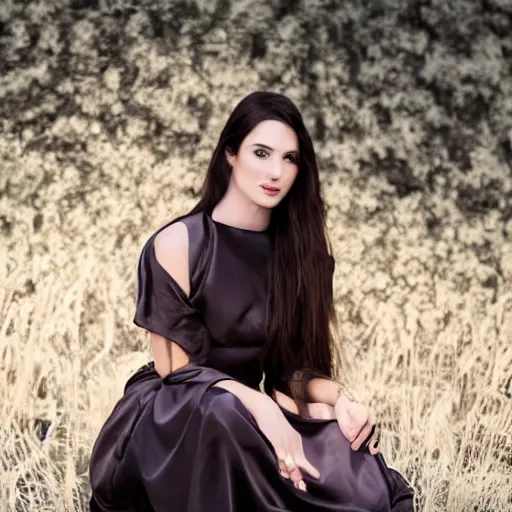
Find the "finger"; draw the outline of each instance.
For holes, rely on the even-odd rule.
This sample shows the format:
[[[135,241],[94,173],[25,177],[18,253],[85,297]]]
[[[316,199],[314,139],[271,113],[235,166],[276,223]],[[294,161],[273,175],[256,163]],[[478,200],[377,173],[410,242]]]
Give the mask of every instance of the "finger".
[[[290,474],[297,468],[297,464],[296,463],[291,455],[287,455],[284,460],[284,464],[286,469]]]
[[[290,472],[290,480],[294,483],[292,484],[297,485],[302,479],[302,474],[299,468],[297,467]]]
[[[290,477],[289,472],[283,462],[280,462],[279,465],[279,469],[281,476],[282,476],[287,479]]]
[[[370,445],[368,448],[369,451],[371,455],[376,455],[378,454],[380,450],[378,448],[378,440],[375,442],[370,444]]]
[[[283,453],[280,453],[277,458],[278,458],[278,463],[279,471],[282,477],[286,479],[289,479],[289,472],[287,468],[285,463],[286,457]]]
[[[307,460],[305,456],[300,457],[296,459],[297,466],[301,469],[305,471],[312,477],[316,479],[320,479],[320,474],[319,470],[315,467]]]
[[[280,474],[283,478],[288,479],[290,479],[290,475],[286,470],[280,469]]]
[[[374,434],[370,440],[367,445],[368,446],[368,450],[372,455],[376,455],[379,451],[378,447],[379,445],[381,429],[377,428]]]
[[[365,441],[367,442],[371,436],[376,426],[369,424],[371,423],[366,423],[361,430],[354,441],[351,444],[351,448],[355,451],[359,450]]]
[[[375,424],[377,425],[373,425],[370,433],[360,447],[358,451],[366,451],[370,452],[374,454],[378,452],[376,449],[379,443],[381,429],[379,424]],[[370,451],[371,446],[374,448]]]
[[[375,431],[376,426],[368,422],[361,429],[357,436],[351,444],[352,449],[357,451],[358,450],[365,447],[373,435]]]
[[[304,481],[305,480],[301,480],[296,484],[296,488],[303,492],[305,492],[307,491],[307,487]]]

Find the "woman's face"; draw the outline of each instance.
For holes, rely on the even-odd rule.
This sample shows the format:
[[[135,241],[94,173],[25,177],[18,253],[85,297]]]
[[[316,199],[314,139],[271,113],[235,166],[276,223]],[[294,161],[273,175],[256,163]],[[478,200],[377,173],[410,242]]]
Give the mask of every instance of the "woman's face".
[[[267,120],[258,124],[244,139],[236,155],[226,154],[229,163],[232,167],[232,183],[252,202],[259,206],[266,208],[273,208],[286,196],[295,181],[298,171],[299,147],[297,137],[293,129],[288,125],[276,120]]]

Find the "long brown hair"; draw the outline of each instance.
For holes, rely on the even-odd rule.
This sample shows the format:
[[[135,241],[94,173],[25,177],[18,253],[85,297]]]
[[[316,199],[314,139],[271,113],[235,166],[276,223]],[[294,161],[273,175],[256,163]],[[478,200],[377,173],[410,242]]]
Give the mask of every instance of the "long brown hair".
[[[325,208],[320,192],[319,174],[313,145],[300,113],[292,101],[283,95],[269,92],[254,92],[242,100],[236,107],[225,125],[211,159],[203,187],[202,196],[199,202],[190,213],[206,212],[210,215],[227,190],[231,172],[225,154],[227,149],[236,154],[244,138],[263,120],[278,120],[290,126],[296,134],[299,144],[299,169],[295,182],[287,195],[279,205],[273,209],[269,228],[273,239],[274,247],[269,276],[269,297],[265,345],[262,354],[262,368],[265,373],[265,391],[269,394],[284,381],[293,382],[290,389],[294,398],[298,400],[302,410],[306,397],[306,385],[308,376],[323,376],[329,378],[333,376],[336,352],[331,328],[335,319],[332,284],[333,264],[325,228]]]

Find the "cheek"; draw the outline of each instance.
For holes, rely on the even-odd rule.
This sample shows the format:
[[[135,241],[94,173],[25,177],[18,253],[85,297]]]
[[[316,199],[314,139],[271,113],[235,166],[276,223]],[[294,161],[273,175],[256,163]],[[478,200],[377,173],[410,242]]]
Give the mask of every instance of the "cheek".
[[[286,186],[288,190],[292,187],[297,177],[298,171],[298,170],[295,166],[295,168],[289,170],[289,171],[286,176]]]
[[[255,158],[249,156],[247,157],[241,158],[237,167],[237,173],[238,177],[242,180],[247,179],[251,179],[260,178],[264,171],[264,166],[261,161]]]
[[[259,178],[265,171],[265,165],[266,161],[255,158],[250,157],[246,159],[246,164],[247,174],[251,177],[255,178]]]

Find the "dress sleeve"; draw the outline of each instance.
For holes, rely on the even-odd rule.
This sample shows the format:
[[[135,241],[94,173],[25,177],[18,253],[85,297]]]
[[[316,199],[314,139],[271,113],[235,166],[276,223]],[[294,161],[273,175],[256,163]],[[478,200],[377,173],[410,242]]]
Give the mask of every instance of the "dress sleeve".
[[[160,335],[177,344],[188,354],[191,362],[197,364],[203,364],[208,354],[211,340],[208,330],[204,323],[201,314],[193,306],[182,288],[160,264],[156,258],[154,246],[154,236],[152,236],[145,245],[140,256],[138,268],[138,295],[134,323],[140,327]]]

